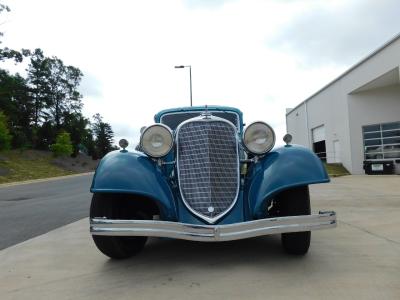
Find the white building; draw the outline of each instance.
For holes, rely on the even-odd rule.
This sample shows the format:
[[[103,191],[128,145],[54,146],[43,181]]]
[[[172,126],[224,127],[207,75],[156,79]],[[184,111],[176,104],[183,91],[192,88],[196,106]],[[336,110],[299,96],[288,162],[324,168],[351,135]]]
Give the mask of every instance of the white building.
[[[287,132],[293,135],[293,143],[303,145],[315,151],[321,158],[325,158],[328,163],[340,162],[353,174],[364,174],[363,164],[365,160],[372,171],[388,170],[392,165],[396,173],[400,175],[400,34],[355,65],[294,108],[287,110],[286,118]]]

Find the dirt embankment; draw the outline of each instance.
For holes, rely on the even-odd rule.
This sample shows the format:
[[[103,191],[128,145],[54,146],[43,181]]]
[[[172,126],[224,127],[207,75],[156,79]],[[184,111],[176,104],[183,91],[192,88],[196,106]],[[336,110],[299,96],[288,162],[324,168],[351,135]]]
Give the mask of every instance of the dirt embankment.
[[[52,153],[47,151],[29,150],[13,150],[0,152],[0,183],[19,181],[51,177],[94,171],[99,161],[97,160],[93,160],[91,157],[84,154],[80,154],[76,157],[53,157]]]
[[[76,173],[80,173],[94,171],[98,164],[99,160],[93,160],[91,157],[84,154],[79,154],[78,156],[73,158],[74,157],[55,158],[51,160],[51,163],[60,168]]]

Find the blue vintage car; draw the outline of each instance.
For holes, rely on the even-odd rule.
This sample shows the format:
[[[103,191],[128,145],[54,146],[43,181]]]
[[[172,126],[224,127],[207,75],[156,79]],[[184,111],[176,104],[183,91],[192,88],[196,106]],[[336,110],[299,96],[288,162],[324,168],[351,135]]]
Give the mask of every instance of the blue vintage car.
[[[319,158],[306,148],[290,144],[290,135],[285,136],[286,145],[275,149],[275,133],[267,123],[260,121],[254,122],[244,127],[242,112],[236,108],[213,106],[198,106],[163,110],[155,115],[155,124],[143,128],[139,145],[135,151],[126,151],[127,140],[120,140],[120,146],[124,149],[111,152],[101,160],[94,176],[91,188],[93,195],[90,211],[90,230],[95,243],[99,250],[109,257],[118,259],[130,257],[142,250],[148,237],[163,237],[208,242],[228,241],[272,234],[281,234],[283,248],[290,254],[306,254],[310,244],[311,230],[336,227],[336,214],[330,211],[311,214],[308,185],[329,182],[329,178]]]

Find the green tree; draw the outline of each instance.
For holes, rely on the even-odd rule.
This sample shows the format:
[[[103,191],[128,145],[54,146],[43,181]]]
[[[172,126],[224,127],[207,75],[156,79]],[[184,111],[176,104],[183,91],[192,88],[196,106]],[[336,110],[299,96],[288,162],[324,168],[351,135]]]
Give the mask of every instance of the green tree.
[[[34,117],[33,121],[36,128],[46,115],[44,111],[46,105],[50,104],[50,98],[48,94],[47,81],[48,69],[42,49],[35,49],[32,53],[30,59],[30,63],[27,70],[28,75],[27,79],[31,92],[31,96],[33,100],[34,104]]]
[[[36,104],[36,112],[35,125],[37,126],[43,117],[43,114],[47,114],[58,129],[62,128],[63,116],[80,111],[82,107],[81,96],[78,89],[83,74],[79,69],[73,66],[64,65],[63,61],[56,57],[45,57],[41,49],[35,49],[32,54],[30,63],[28,67],[28,81],[32,89],[33,96]]]
[[[8,117],[8,126],[12,136],[12,147],[23,147],[29,144],[29,132],[30,116],[31,112],[29,92],[26,84],[26,80],[18,74],[12,75],[7,72],[7,71],[0,69],[0,107]],[[16,63],[22,62],[24,57],[30,55],[30,51],[25,49],[18,51],[5,47],[0,47],[0,62],[10,59],[14,59]],[[3,17],[3,12],[9,12],[10,8],[6,5],[0,3],[0,13]],[[3,32],[0,32],[0,44],[2,44]]]
[[[54,141],[56,132],[62,129],[70,133],[73,145],[75,156],[78,152],[78,145],[81,143],[82,137],[86,135],[87,127],[89,123],[88,119],[84,118],[81,113],[82,104],[81,100],[82,96],[77,90],[81,79],[83,75],[78,68],[71,66],[65,66],[61,59],[54,57],[46,57],[41,49],[35,49],[31,55],[30,63],[27,70],[28,76],[27,80],[30,89],[34,104],[34,119],[33,117],[34,130],[37,134],[33,135],[37,140],[34,144],[36,148],[46,149],[46,145],[48,145]]]
[[[92,128],[95,138],[95,147],[98,157],[101,158],[106,154],[111,151],[114,150],[113,145],[114,132],[113,132],[110,124],[103,122],[102,118],[100,114],[95,114],[93,117],[94,121],[92,124]]]
[[[94,160],[98,159],[95,142],[92,129],[88,129],[87,133],[83,136],[82,143],[81,142],[82,146],[86,149],[88,155],[90,155]]]
[[[30,51],[27,49],[23,49],[20,51],[19,51],[6,47],[2,48],[0,48],[0,62],[9,59],[14,59],[15,63],[19,63],[23,61],[24,57],[28,56],[30,55]],[[1,40],[0,43],[1,45]]]
[[[32,131],[30,127],[32,123],[34,114],[34,104],[28,87],[25,79],[18,74],[13,75],[4,70],[0,70],[0,106],[3,111],[8,117],[8,121],[10,132],[13,137],[12,146],[16,148],[25,147],[29,146],[31,144],[30,140],[32,139]]]
[[[35,128],[35,147],[36,149],[49,150],[49,145],[50,145],[55,142],[56,137],[57,133],[57,129],[53,125],[51,121],[45,120],[39,127]]]
[[[70,156],[73,152],[73,148],[70,137],[70,134],[64,131],[62,131],[57,135],[56,139],[56,143],[51,145],[50,148],[54,155],[57,156]]]
[[[0,150],[8,150],[10,147],[11,136],[8,129],[6,116],[4,114],[1,110],[0,113]]]
[[[46,72],[47,78],[46,76],[47,83],[46,88],[48,95],[48,99],[47,108],[50,110],[52,118],[57,128],[60,128],[62,123],[62,116],[68,113],[74,112],[78,112],[82,109],[82,104],[81,100],[82,96],[77,89],[83,75],[78,68],[71,66],[65,66],[61,60],[55,57],[51,58],[46,58],[46,64],[47,68]]]
[[[78,113],[65,113],[63,117],[64,122],[63,127],[64,130],[70,133],[71,139],[73,146],[73,156],[76,156],[83,147],[86,148],[86,152],[90,152],[89,151],[88,145],[84,144],[88,141],[88,136],[91,136],[90,131],[88,127],[90,123],[89,119],[85,118],[80,112]]]
[[[0,47],[0,62],[11,58],[16,62],[20,62],[29,55],[30,61],[27,70],[27,78],[22,77],[18,74],[11,74],[7,71],[0,69],[0,108],[7,117],[9,132],[13,138],[12,147],[26,147],[31,145],[35,148],[48,150],[50,145],[56,141],[56,133],[62,130],[69,132],[74,154],[78,153],[80,147],[86,148],[85,142],[93,152],[94,144],[93,137],[89,127],[90,121],[81,115],[82,104],[81,100],[82,96],[77,89],[83,75],[78,68],[64,64],[62,60],[56,57],[46,57],[41,49],[36,49],[32,51],[24,49],[18,51],[4,47]],[[10,11],[8,6],[0,3],[0,16]],[[0,30],[0,45],[3,34]]]

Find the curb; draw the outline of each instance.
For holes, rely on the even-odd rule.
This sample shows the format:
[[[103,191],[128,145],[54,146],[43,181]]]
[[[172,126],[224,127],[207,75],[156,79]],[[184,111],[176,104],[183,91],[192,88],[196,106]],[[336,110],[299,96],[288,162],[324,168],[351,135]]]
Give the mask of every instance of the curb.
[[[6,183],[0,184],[0,188],[7,187],[15,186],[33,183],[45,182],[49,181],[53,181],[70,178],[73,177],[85,176],[86,175],[94,174],[94,171],[91,172],[81,173],[69,175],[52,177],[48,178],[35,179],[31,180],[15,182]]]

